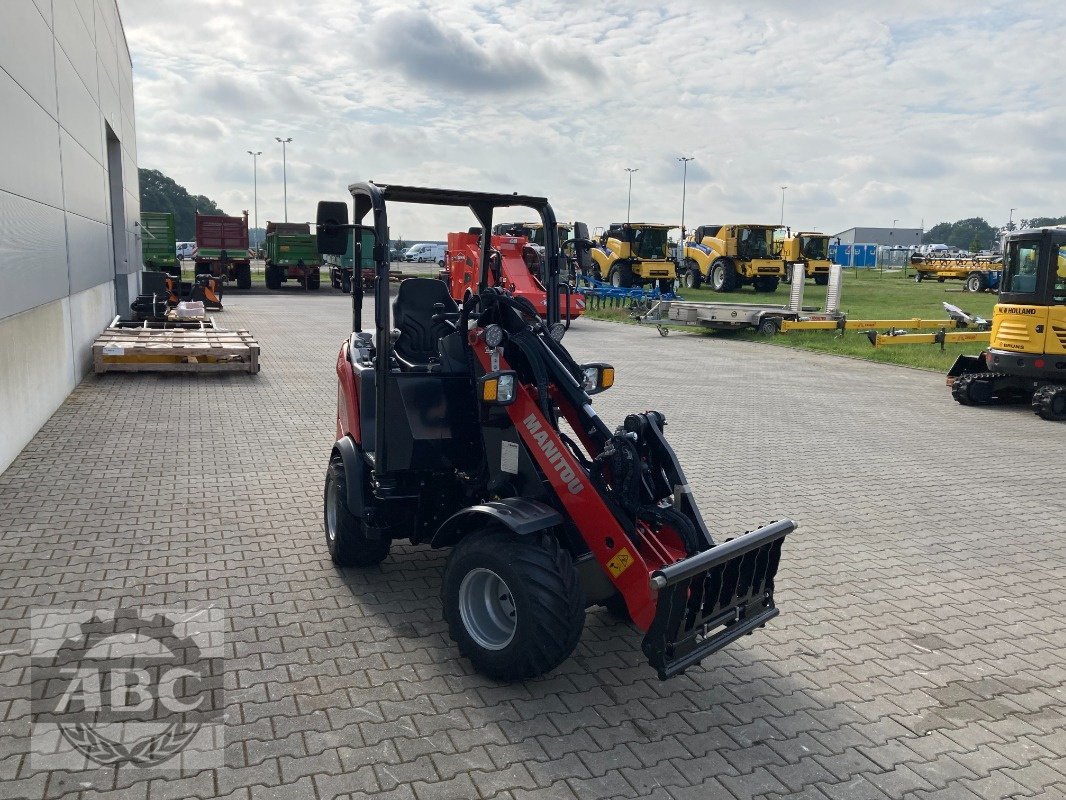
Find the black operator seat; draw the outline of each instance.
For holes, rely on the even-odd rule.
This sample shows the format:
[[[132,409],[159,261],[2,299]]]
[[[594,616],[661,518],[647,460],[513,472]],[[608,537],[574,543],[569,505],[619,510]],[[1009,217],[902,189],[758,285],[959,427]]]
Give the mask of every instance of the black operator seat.
[[[459,308],[451,296],[447,285],[441,280],[429,278],[411,278],[400,282],[397,298],[393,305],[394,324],[400,333],[394,345],[394,352],[404,370],[428,371],[440,363],[439,340],[454,331],[453,327],[442,321],[434,322],[432,317],[439,312],[434,306],[443,305],[444,314],[458,314]]]

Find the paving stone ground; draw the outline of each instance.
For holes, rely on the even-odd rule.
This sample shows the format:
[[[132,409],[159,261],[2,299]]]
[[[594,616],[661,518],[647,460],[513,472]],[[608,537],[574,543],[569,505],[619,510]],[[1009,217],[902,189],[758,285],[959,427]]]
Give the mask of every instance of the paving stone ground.
[[[581,320],[566,340],[579,357],[614,363],[618,385],[595,400],[602,416],[614,423],[628,411],[659,408],[712,529],[728,535],[788,514],[802,525],[788,541],[777,584],[781,617],[677,679],[660,683],[641,659],[638,633],[592,610],[576,655],[545,679],[504,686],[476,675],[448,641],[438,598],[445,553],[402,545],[378,569],[339,571],[328,562],[321,527],[321,486],[333,433],[335,353],[349,322],[346,297],[323,293],[230,294],[220,321],[252,330],[262,342],[262,374],[194,377],[114,374],[86,379],[0,479],[0,797],[163,798],[333,798],[727,798],[1066,798],[1066,489],[1061,468],[1066,426],[1041,421],[1024,409],[964,409],[951,402],[940,375],[764,346]],[[27,757],[29,618],[32,607],[81,608],[153,605],[221,608],[226,615],[227,766],[183,776],[135,769],[38,773]]]

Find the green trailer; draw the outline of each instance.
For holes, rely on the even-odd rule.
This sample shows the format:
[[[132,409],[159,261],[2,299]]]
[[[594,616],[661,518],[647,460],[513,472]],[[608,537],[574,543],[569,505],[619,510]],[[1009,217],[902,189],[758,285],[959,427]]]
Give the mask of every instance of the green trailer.
[[[274,290],[280,289],[282,284],[291,279],[297,281],[304,289],[319,289],[322,259],[318,251],[317,237],[310,232],[310,225],[306,223],[281,223],[267,222],[265,245],[266,252],[265,275],[267,288]]]
[[[351,293],[351,281],[353,273],[353,235],[349,232],[346,252],[343,256],[337,255],[327,255],[323,257],[329,272],[331,286],[346,293]],[[376,269],[372,254],[374,239],[373,234],[364,232],[361,239],[361,275],[364,292],[373,289],[376,282]]]
[[[140,219],[142,250],[142,261],[146,269],[154,271],[162,271],[180,279],[181,275],[181,267],[176,252],[176,239],[174,215],[168,212],[141,212]]]

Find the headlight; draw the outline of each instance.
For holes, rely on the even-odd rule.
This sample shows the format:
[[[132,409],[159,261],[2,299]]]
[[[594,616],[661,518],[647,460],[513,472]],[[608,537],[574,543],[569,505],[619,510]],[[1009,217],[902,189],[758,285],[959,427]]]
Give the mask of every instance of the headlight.
[[[599,363],[581,366],[584,378],[583,389],[588,394],[593,394],[601,392],[613,386],[615,375],[614,367],[606,364]]]
[[[510,371],[486,373],[479,381],[479,394],[482,402],[494,405],[509,405],[515,400],[517,383],[515,373]]]
[[[565,334],[566,330],[565,324],[561,322],[557,322],[552,325],[549,330],[549,336],[556,342],[560,342]]]
[[[491,324],[484,330],[484,338],[486,345],[492,348],[498,347],[502,342],[504,338],[504,330],[499,324]]]

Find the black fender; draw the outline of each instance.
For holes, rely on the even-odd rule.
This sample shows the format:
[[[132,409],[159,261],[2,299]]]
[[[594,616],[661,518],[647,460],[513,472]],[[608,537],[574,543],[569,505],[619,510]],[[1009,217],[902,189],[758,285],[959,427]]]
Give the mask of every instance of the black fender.
[[[333,447],[330,458],[331,462],[335,457],[340,456],[344,467],[346,480],[346,503],[350,512],[357,517],[361,517],[365,503],[363,495],[363,488],[366,484],[366,478],[365,473],[367,466],[362,454],[350,436],[345,436],[338,440]]]
[[[466,534],[489,524],[498,524],[521,536],[535,533],[563,523],[563,516],[552,507],[537,501],[520,498],[508,498],[498,501],[492,501],[466,508],[452,515],[438,528],[430,543],[436,548],[454,545]]]

